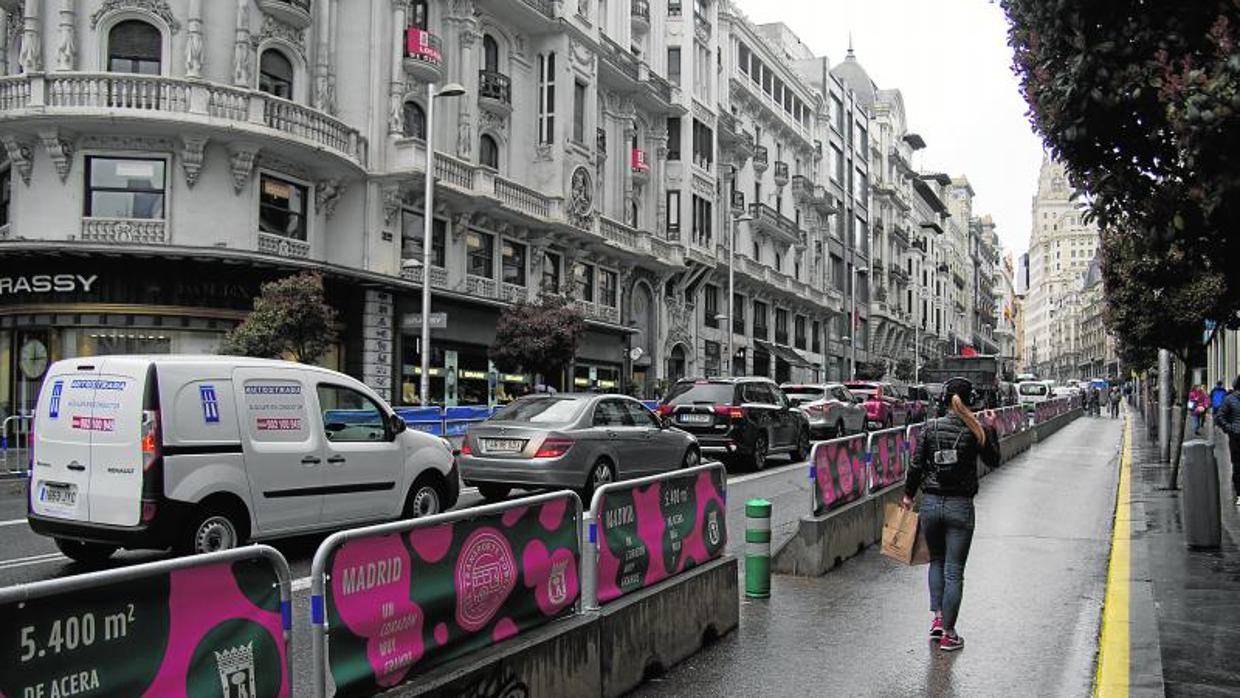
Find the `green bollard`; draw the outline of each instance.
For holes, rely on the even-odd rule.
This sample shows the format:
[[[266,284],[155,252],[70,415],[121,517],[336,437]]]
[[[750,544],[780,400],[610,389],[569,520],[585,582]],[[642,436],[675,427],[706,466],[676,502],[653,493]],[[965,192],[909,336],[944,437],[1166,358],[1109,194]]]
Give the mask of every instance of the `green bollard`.
[[[745,595],[749,598],[770,598],[770,580],[771,528],[770,524],[771,502],[761,499],[752,499],[746,502],[746,511],[747,525],[745,535],[746,546],[745,567]]]

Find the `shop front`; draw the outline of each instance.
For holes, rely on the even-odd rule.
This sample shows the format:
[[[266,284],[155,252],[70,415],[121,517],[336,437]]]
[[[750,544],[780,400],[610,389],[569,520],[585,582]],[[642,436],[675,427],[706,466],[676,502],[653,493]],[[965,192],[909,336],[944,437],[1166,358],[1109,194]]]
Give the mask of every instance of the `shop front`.
[[[114,256],[74,256],[51,254],[24,254],[6,250],[4,270],[0,272],[0,418],[32,412],[49,365],[61,359],[121,354],[216,354],[225,333],[246,316],[262,283],[290,274],[293,270],[242,264],[226,264],[218,260]],[[325,281],[329,297],[344,322],[360,290],[328,277]],[[339,369],[342,351],[338,346],[320,364]]]

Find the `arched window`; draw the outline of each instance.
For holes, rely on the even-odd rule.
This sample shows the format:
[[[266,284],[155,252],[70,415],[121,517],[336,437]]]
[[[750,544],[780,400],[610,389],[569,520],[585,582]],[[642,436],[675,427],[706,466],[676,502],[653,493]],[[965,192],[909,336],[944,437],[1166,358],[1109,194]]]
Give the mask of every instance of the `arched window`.
[[[425,113],[421,106],[417,103],[412,101],[406,101],[403,106],[403,136],[424,139],[426,136],[426,120]]]
[[[484,64],[484,70],[492,72],[499,72],[499,49],[498,44],[491,34],[486,34],[483,38]]]
[[[272,49],[268,49],[262,53],[260,60],[258,89],[263,92],[286,99],[293,99],[293,86],[294,72],[292,64],[282,52]]]
[[[674,381],[684,377],[686,372],[686,352],[682,344],[676,344],[671,351],[668,361],[668,379]]]
[[[161,73],[162,36],[159,30],[151,24],[140,20],[125,20],[114,25],[108,33],[108,70],[112,72],[157,75]]]
[[[499,151],[497,143],[493,137],[489,135],[482,135],[479,140],[479,145],[480,151],[479,158],[480,164],[499,170]]]

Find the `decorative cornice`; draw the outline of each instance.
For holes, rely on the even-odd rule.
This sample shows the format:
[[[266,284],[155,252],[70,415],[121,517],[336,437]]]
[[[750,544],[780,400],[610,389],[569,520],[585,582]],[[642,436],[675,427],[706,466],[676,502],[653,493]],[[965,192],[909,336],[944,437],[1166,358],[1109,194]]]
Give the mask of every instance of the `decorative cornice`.
[[[180,31],[180,24],[176,19],[168,3],[164,0],[104,0],[100,7],[90,16],[91,28],[96,29],[98,24],[103,17],[112,12],[128,9],[138,10],[150,13],[162,19],[174,34]]]
[[[252,175],[256,159],[260,151],[258,146],[243,144],[234,144],[229,147],[231,175],[233,179],[234,191],[238,196],[242,193]]]
[[[92,135],[83,137],[80,142],[81,149],[133,150],[163,152],[169,152],[175,149],[171,139],[157,137],[141,136]]]
[[[261,29],[257,34],[252,35],[250,40],[252,45],[256,50],[263,41],[270,40],[276,40],[289,45],[295,49],[304,61],[306,57],[305,32],[289,25],[269,15],[265,15]]]
[[[21,140],[11,133],[0,135],[0,140],[3,144],[10,162],[25,184],[29,187],[32,167],[34,144]]]
[[[204,152],[209,139],[201,136],[181,136],[182,147],[180,155],[182,167],[188,188],[193,188],[200,175],[204,161]]]
[[[42,131],[39,134],[44,146],[48,153],[62,182],[66,180],[70,172],[73,160],[74,146],[72,139],[62,137],[61,132],[55,129]]]

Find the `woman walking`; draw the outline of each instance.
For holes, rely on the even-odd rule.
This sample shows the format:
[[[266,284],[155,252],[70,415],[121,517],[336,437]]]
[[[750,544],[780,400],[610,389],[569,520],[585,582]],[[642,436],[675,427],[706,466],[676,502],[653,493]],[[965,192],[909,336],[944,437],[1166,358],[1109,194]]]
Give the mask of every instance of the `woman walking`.
[[[930,605],[933,615],[929,637],[938,641],[940,650],[953,651],[963,648],[964,640],[955,630],[962,598],[964,571],[974,530],[974,497],[978,491],[977,462],[979,457],[990,468],[998,467],[1000,457],[997,435],[992,428],[984,428],[969,407],[975,398],[972,384],[965,378],[954,378],[945,383],[939,408],[940,417],[927,424],[907,476],[902,506],[911,508],[919,488],[924,491],[920,512],[920,521],[930,553],[929,578]]]

